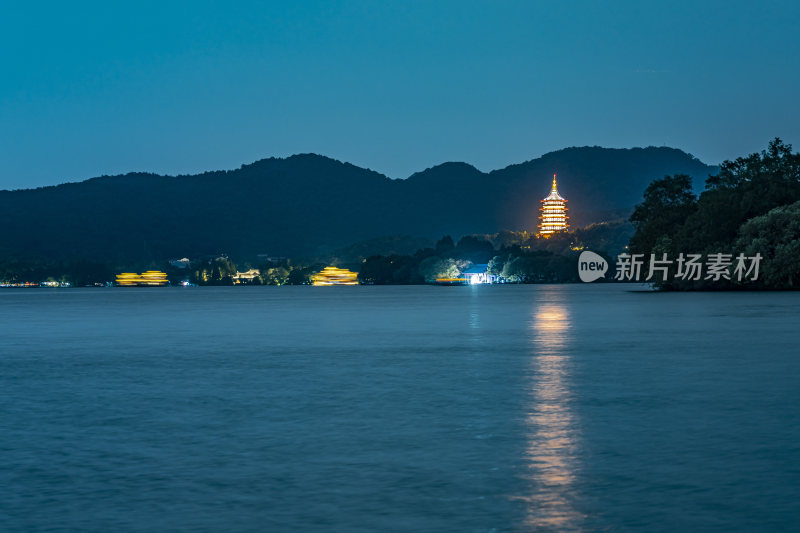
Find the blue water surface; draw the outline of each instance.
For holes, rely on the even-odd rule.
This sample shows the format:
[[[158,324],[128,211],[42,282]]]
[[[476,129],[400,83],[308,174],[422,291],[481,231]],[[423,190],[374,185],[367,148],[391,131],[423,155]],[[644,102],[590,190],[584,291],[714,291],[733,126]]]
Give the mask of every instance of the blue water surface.
[[[741,531],[800,530],[800,293],[653,293],[606,285],[411,287],[269,287],[0,290],[0,529],[6,531]]]

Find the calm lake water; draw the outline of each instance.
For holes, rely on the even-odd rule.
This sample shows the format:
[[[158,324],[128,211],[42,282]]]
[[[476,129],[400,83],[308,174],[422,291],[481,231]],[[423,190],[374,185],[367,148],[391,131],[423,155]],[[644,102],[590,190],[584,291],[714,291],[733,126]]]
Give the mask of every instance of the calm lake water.
[[[19,290],[0,290],[0,529],[7,531],[701,531],[771,531],[800,529],[800,293],[653,294],[617,285],[410,287],[288,287]]]

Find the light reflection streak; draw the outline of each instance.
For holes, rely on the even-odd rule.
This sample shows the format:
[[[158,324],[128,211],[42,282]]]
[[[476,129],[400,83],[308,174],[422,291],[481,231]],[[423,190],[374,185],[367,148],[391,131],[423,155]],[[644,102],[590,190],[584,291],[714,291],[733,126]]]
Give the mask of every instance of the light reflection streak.
[[[530,493],[521,498],[527,503],[526,525],[533,528],[566,531],[579,529],[580,515],[572,504],[573,487],[575,483],[578,464],[576,456],[577,421],[571,406],[571,394],[569,378],[570,357],[568,346],[571,324],[568,310],[559,300],[558,288],[551,292],[541,291],[542,298],[533,309],[531,327],[533,351],[531,392],[531,404],[526,421],[530,430],[526,454],[529,471]]]
[[[469,324],[470,329],[475,336],[476,334],[478,341],[480,338],[481,327],[480,314],[481,305],[480,294],[476,291],[477,287],[472,286],[471,289],[470,305]]]

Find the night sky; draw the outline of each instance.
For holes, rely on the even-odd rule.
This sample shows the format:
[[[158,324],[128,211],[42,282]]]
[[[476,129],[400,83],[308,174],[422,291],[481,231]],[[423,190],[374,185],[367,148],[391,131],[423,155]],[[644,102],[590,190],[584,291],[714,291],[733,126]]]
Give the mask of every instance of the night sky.
[[[568,146],[675,146],[711,163],[761,150],[776,135],[800,148],[800,2],[494,2],[334,2],[214,3],[196,2],[136,2],[123,7],[114,2],[4,4],[0,21],[0,188],[32,187],[138,170],[172,174],[231,168],[265,157],[314,152],[368,167],[398,179],[444,161],[461,160],[488,171]]]

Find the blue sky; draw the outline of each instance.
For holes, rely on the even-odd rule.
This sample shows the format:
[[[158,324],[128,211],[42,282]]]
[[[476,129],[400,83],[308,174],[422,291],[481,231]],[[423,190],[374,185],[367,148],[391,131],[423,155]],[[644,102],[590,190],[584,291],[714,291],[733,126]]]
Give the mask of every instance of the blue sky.
[[[800,149],[800,38],[800,3],[796,2],[459,2],[155,2],[4,5],[0,29],[0,188],[32,187],[138,170],[174,174],[235,167],[261,158],[313,151],[400,178],[444,161],[465,161],[487,171],[568,146],[595,145],[614,147],[665,145],[681,148],[710,163],[760,150],[776,135]]]

